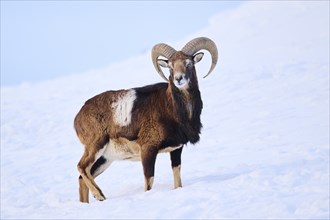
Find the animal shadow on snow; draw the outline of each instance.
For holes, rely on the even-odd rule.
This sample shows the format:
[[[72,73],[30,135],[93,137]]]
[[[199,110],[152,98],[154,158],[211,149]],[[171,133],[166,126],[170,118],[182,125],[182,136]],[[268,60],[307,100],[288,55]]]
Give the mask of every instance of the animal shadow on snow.
[[[232,172],[221,173],[217,174],[210,174],[203,176],[188,179],[184,182],[183,187],[185,186],[189,186],[200,183],[207,182],[222,182],[228,180],[234,179],[242,175],[244,175],[250,173],[254,171],[254,169],[246,168],[242,168],[242,169],[238,171],[236,170]]]

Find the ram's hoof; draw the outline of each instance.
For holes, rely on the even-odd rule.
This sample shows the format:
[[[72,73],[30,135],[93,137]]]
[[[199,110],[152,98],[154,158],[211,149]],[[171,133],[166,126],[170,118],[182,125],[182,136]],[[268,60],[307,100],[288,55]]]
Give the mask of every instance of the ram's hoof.
[[[98,200],[98,201],[102,201],[106,200],[105,196],[101,195],[94,195],[94,198]]]

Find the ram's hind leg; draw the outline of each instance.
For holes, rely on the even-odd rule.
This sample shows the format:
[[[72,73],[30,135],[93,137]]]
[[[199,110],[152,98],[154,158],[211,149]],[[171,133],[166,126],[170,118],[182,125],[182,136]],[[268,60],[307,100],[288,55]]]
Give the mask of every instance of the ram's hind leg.
[[[89,203],[89,190],[83,179],[81,175],[79,177],[79,198],[80,202]]]
[[[91,169],[91,173],[93,177],[94,178],[95,178],[106,170],[110,165],[112,161],[110,161],[101,156],[93,165]],[[79,177],[79,189],[80,201],[83,202],[88,203],[89,201],[89,190],[83,179],[81,175]]]
[[[103,194],[101,190],[95,182],[94,179],[93,175],[91,174],[91,170],[93,165],[98,158],[97,157],[97,152],[99,151],[92,150],[89,152],[87,146],[85,150],[85,151],[80,161],[77,166],[82,178],[79,178],[79,184],[80,188],[79,189],[80,197],[80,201],[83,202],[88,202],[88,190],[86,190],[86,185],[88,188],[97,200],[101,200],[99,201],[105,200],[105,196]],[[104,149],[99,149],[102,150]]]

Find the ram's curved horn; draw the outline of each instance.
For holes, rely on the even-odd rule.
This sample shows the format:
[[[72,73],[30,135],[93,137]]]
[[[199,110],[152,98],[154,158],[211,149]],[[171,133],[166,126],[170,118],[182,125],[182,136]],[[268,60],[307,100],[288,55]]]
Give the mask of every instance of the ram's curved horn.
[[[213,70],[217,63],[218,57],[218,51],[216,45],[211,39],[204,37],[198,37],[200,38],[196,38],[190,41],[183,47],[181,51],[186,54],[190,56],[192,56],[197,52],[203,49],[207,50],[211,54],[212,60],[212,64],[210,68],[208,73],[204,76],[204,78],[208,76]]]
[[[152,60],[153,64],[156,69],[158,73],[164,80],[168,81],[168,80],[165,76],[157,62],[159,56],[162,56],[168,59],[177,51],[170,46],[166,44],[162,43],[159,44],[155,45],[152,49]]]

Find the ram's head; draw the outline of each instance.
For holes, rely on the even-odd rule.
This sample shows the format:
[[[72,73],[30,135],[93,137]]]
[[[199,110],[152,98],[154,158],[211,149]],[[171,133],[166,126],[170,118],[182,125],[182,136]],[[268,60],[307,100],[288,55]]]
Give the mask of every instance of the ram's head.
[[[204,53],[199,51],[204,50],[208,50],[211,55],[212,59],[212,63],[208,73],[204,77],[204,78],[208,76],[213,70],[216,65],[218,58],[218,53],[217,48],[214,42],[208,38],[204,37],[200,37],[194,39],[189,42],[183,47],[181,51],[177,51],[170,46],[166,44],[162,43],[155,45],[152,50],[152,61],[156,69],[159,74],[164,80],[168,81],[160,67],[169,68],[170,72],[170,76],[169,78],[177,88],[181,89],[185,89],[189,87],[189,82],[192,80],[197,80],[195,66],[203,57]],[[162,55],[165,59],[159,59]]]

